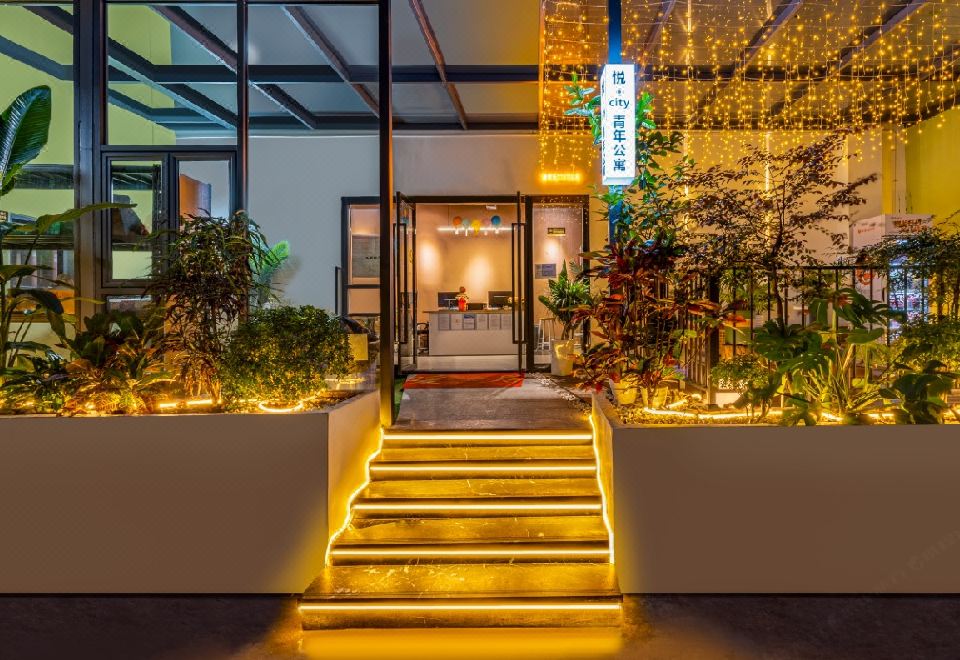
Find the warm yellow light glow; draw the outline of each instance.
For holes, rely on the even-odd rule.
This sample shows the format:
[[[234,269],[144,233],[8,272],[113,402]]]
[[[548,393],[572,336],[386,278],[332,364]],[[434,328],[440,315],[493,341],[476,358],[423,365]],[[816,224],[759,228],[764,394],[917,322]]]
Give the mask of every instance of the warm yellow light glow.
[[[370,483],[370,473],[371,463],[378,457],[382,450],[383,446],[384,433],[382,427],[380,430],[380,438],[376,450],[369,455],[366,461],[365,478],[361,484],[353,491],[347,499],[346,510],[343,520],[339,528],[330,536],[325,553],[325,565],[330,565],[331,561],[331,552],[332,548],[349,526],[351,518],[351,513],[356,499],[364,489],[368,487]]]
[[[412,472],[435,473],[455,473],[460,472],[467,473],[478,472],[501,473],[579,472],[591,474],[596,472],[596,467],[591,464],[579,464],[566,466],[562,465],[546,465],[542,466],[530,465],[498,465],[494,464],[484,465],[457,465],[447,464],[445,465],[375,465],[370,467],[373,473],[397,473]]]
[[[386,503],[358,503],[353,505],[353,510],[362,511],[405,512],[414,513],[429,511],[457,512],[466,511],[492,511],[515,512],[538,511],[601,511],[601,503],[500,503],[478,504],[454,503],[433,504],[427,502],[416,504],[384,502]]]
[[[494,603],[472,603],[462,602],[440,603],[431,602],[398,604],[364,603],[348,603],[312,604],[300,604],[299,608],[301,612],[358,611],[502,611],[510,610],[523,611],[581,611],[585,610],[596,611],[619,611],[622,606],[618,602],[557,602],[513,603],[506,602]]]
[[[473,441],[496,440],[551,441],[587,441],[592,440],[592,435],[585,433],[528,433],[519,432],[515,434],[509,433],[444,433],[384,433],[384,440],[428,440],[449,441],[454,440]]]
[[[257,405],[258,409],[266,413],[279,414],[286,414],[301,411],[305,408],[305,402],[301,401],[294,406],[290,407],[272,407],[261,401]]]
[[[579,184],[583,182],[583,175],[580,171],[566,172],[550,172],[542,171],[539,176],[541,182],[545,184]]]
[[[335,549],[331,550],[331,556],[340,558],[359,557],[425,557],[438,556],[456,558],[494,558],[527,556],[562,557],[606,557],[610,554],[608,549],[579,549],[550,547],[528,548],[480,549],[436,548],[388,549],[378,547],[367,549],[360,548],[352,549]]]
[[[608,550],[608,560],[611,564],[615,563],[614,533],[613,526],[610,520],[608,505],[608,496],[606,492],[601,469],[601,458],[599,450],[599,436],[597,432],[595,421],[592,415],[589,418],[592,431],[592,447],[595,458],[597,469],[597,477],[598,485],[601,495],[601,509],[602,517],[607,534],[609,543]],[[609,471],[613,467],[608,465],[607,468]]]

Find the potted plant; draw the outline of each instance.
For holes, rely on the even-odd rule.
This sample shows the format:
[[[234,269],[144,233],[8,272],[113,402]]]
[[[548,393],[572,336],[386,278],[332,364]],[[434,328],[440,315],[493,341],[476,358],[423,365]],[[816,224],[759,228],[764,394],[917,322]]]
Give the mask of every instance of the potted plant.
[[[581,270],[576,263],[571,262],[570,268],[575,277],[570,277],[565,263],[557,279],[548,281],[549,294],[539,296],[540,301],[561,325],[562,329],[561,338],[552,338],[550,344],[551,374],[559,376],[568,376],[573,373],[575,354],[574,334],[580,324],[575,317],[577,308],[591,303],[589,282],[580,277]]]

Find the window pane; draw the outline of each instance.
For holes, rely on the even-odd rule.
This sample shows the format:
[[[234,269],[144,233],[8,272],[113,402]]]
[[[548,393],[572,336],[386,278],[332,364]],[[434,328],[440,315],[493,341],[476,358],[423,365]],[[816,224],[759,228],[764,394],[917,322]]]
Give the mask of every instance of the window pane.
[[[175,145],[182,139],[212,137],[235,141],[237,123],[236,30],[236,5],[157,5],[126,3],[108,5],[109,100],[108,115],[108,143],[115,145]]]
[[[72,22],[71,5],[20,6],[2,5],[0,9],[0,110],[5,109],[14,98],[30,88],[41,85],[50,86],[52,98],[52,119],[47,147],[24,170],[12,191],[0,198],[0,221],[28,221],[44,214],[64,211],[74,205],[73,84],[72,80],[73,42],[71,34],[58,25],[58,20]],[[55,289],[62,298],[73,297],[73,292],[69,286],[74,280],[73,225],[56,225],[31,249],[32,238],[9,236],[4,240],[3,263],[28,263],[46,267],[35,277],[24,278],[23,287]]]
[[[112,280],[133,280],[146,278],[150,275],[152,262],[152,247],[151,234],[164,227],[165,221],[162,199],[163,166],[161,160],[151,161],[112,161],[110,167],[110,192],[112,201],[120,203],[134,203],[136,207],[114,210],[110,214]]]
[[[231,175],[230,162],[225,160],[179,160],[178,165],[178,186],[179,216],[198,215],[226,218],[230,216],[232,204],[231,197]]]

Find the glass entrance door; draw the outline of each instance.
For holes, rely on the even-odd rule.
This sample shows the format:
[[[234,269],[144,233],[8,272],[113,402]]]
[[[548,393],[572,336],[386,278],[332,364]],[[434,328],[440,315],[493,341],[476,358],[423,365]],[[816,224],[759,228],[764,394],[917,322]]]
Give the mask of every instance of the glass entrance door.
[[[549,296],[549,281],[557,279],[566,266],[568,277],[573,278],[584,265],[581,255],[589,249],[589,196],[526,196],[525,201],[525,213],[528,229],[528,252],[530,263],[527,271],[528,279],[526,313],[526,332],[530,340],[527,344],[527,362],[531,369],[546,369],[550,368],[552,345],[564,337],[563,323],[540,301],[540,296]],[[584,333],[578,333],[573,337],[576,351],[582,349]]]
[[[394,267],[395,315],[396,371],[398,375],[416,370],[418,349],[416,298],[416,206],[406,197],[398,192],[396,204],[396,221],[394,225],[394,248],[396,257]]]
[[[524,204],[522,195],[518,191],[516,199],[517,222],[513,223],[511,254],[511,272],[512,284],[511,288],[513,341],[517,349],[517,368],[519,372],[526,371],[528,364],[528,329],[526,321],[530,286],[530,280],[528,272],[529,262],[529,235]]]

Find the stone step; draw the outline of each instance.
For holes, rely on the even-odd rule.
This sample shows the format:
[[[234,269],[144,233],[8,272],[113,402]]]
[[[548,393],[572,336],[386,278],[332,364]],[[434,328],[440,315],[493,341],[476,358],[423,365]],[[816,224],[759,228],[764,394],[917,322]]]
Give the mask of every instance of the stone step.
[[[596,475],[596,463],[592,460],[541,460],[527,459],[519,461],[506,460],[494,461],[470,461],[466,460],[448,461],[390,462],[374,461],[370,466],[370,476],[372,480],[389,479],[445,479],[494,477],[498,478],[563,477],[592,477]]]
[[[454,542],[499,541],[533,539],[548,541],[608,541],[608,532],[600,514],[583,516],[507,517],[494,517],[445,519],[425,518],[405,518],[389,520],[371,519],[356,519],[338,536],[338,542],[347,544],[388,542],[409,543],[437,541]]]
[[[395,447],[453,447],[466,445],[476,447],[549,445],[589,446],[593,444],[591,432],[512,431],[468,432],[446,432],[438,431],[412,432],[389,432],[384,434],[383,441],[384,448]]]
[[[360,497],[368,499],[383,498],[433,499],[494,498],[580,497],[599,497],[600,491],[596,478],[517,478],[433,479],[419,480],[409,479],[379,480],[373,481],[360,493]]]
[[[500,542],[389,543],[337,543],[330,551],[329,558],[332,565],[362,565],[413,564],[435,563],[440,564],[497,563],[607,563],[609,559],[609,544],[605,541],[597,542],[565,541],[561,542],[532,539]]]
[[[405,447],[385,446],[377,458],[377,462],[390,463],[396,462],[455,461],[517,461],[530,459],[537,460],[565,460],[578,459],[591,461],[595,460],[593,448],[587,445],[510,445],[480,446],[466,445],[414,447]]]
[[[613,564],[582,563],[578,564],[470,564],[458,565],[436,565],[432,564],[393,566],[327,566],[314,582],[304,592],[304,600],[340,598],[353,599],[373,598],[378,599],[457,598],[471,597],[494,598],[512,598],[535,594],[539,597],[552,599],[588,597],[609,597],[619,593]]]
[[[557,599],[538,597],[512,598],[507,599],[476,597],[469,598],[351,599],[303,600],[299,606],[303,629],[307,631],[358,628],[500,628],[558,627],[615,628],[622,624],[622,598],[617,595],[602,597],[572,597]]]
[[[602,513],[602,502],[599,496],[593,497],[559,496],[545,497],[455,497],[451,498],[429,497],[360,497],[353,503],[352,512],[355,517],[388,519],[404,517],[427,518],[448,518],[494,516],[551,516],[597,514]]]

